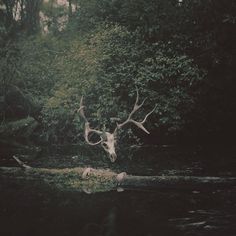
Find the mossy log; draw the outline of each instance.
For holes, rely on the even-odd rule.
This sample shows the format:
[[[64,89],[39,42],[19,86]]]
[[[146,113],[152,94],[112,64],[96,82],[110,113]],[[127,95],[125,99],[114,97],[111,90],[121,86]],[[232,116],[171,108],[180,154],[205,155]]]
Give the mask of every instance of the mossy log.
[[[87,168],[79,168],[81,167],[73,168],[56,169],[38,168],[33,168],[26,166],[26,168],[16,167],[0,167],[0,180],[5,181],[14,180],[15,182],[20,181],[28,181],[43,183],[57,188],[61,190],[65,190],[82,191],[87,193],[108,191],[113,189],[117,186],[116,175],[114,172],[107,170],[98,170]]]
[[[236,177],[207,177],[185,176],[137,176],[129,175],[124,172],[118,174],[110,170],[101,169],[83,168],[78,167],[76,168],[54,169],[40,168],[33,168],[26,165],[18,159],[19,167],[0,167],[0,181],[8,181],[14,179],[14,181],[34,181],[34,183],[38,181],[63,190],[83,191],[87,193],[108,191],[116,189],[121,190],[128,188],[140,188],[163,189],[190,189],[195,190],[205,188],[205,189],[214,188],[236,187]]]

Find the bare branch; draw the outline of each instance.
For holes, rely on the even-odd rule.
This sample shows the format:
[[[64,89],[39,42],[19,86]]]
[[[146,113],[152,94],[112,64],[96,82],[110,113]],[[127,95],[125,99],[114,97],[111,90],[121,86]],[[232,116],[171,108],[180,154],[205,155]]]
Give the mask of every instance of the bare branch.
[[[26,169],[30,169],[33,168],[27,165],[23,162],[17,157],[14,155],[13,154],[13,159],[15,159],[18,164],[19,164],[21,168]]]

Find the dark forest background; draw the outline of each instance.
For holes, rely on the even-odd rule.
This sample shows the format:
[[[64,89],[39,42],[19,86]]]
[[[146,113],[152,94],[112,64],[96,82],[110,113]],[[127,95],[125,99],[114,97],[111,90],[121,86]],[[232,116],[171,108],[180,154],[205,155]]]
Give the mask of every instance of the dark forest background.
[[[232,0],[125,0],[74,0],[64,1],[65,5],[61,5],[52,0],[0,0],[0,138],[33,140],[37,142],[62,144],[81,142],[83,134],[83,123],[76,112],[79,107],[80,98],[84,94],[87,114],[94,127],[114,128],[118,119],[125,119],[131,110],[135,100],[135,88],[139,88],[141,98],[148,98],[140,114],[140,118],[156,105],[156,110],[150,117],[146,126],[152,134],[148,136],[135,128],[130,127],[123,131],[126,141],[135,138],[141,142],[156,144],[185,143],[225,143],[234,142],[236,114],[236,84],[235,80],[236,68],[236,2]]]

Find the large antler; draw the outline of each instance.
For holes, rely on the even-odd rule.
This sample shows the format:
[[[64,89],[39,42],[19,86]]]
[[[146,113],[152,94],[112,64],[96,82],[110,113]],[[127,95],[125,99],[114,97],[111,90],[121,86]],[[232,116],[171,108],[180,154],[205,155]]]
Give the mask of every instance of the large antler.
[[[93,145],[101,144],[104,150],[108,153],[109,157],[112,162],[116,162],[115,161],[117,157],[115,149],[115,147],[117,139],[117,131],[118,129],[123,127],[124,126],[128,123],[133,123],[140,128],[145,132],[149,134],[149,133],[143,125],[146,121],[149,115],[154,111],[156,107],[146,115],[144,119],[140,122],[134,120],[132,117],[135,112],[143,106],[145,99],[141,104],[137,104],[139,103],[139,94],[137,89],[137,95],[135,103],[133,109],[129,115],[127,119],[127,120],[120,124],[117,124],[117,126],[113,133],[111,133],[107,131],[102,131],[90,128],[90,125],[86,117],[84,112],[83,97],[81,97],[80,103],[80,107],[78,111],[85,122],[85,139],[88,144]],[[91,133],[95,133],[99,135],[100,136],[100,140],[99,141],[94,143],[89,141],[89,134]]]
[[[146,99],[146,97],[141,104],[137,104],[139,103],[139,93],[137,88],[136,90],[136,94],[137,92],[136,99],[133,109],[126,120],[122,123],[121,124],[117,124],[117,126],[114,133],[116,133],[118,129],[122,128],[124,126],[129,123],[132,123],[139,127],[141,129],[148,134],[150,133],[143,125],[146,121],[150,114],[151,115],[153,113],[156,108],[156,106],[147,114],[143,120],[139,122],[132,119],[132,117],[136,111],[140,109],[143,105]]]
[[[85,131],[84,135],[86,142],[90,145],[97,145],[101,143],[103,141],[104,141],[102,137],[103,132],[99,130],[93,129],[90,128],[90,125],[86,117],[84,112],[84,108],[85,106],[83,104],[83,97],[82,95],[80,102],[80,108],[78,110],[79,113],[82,118],[84,119],[85,123]],[[89,141],[89,137],[88,137],[90,133],[95,133],[99,135],[100,136],[100,140],[97,142],[93,143]]]

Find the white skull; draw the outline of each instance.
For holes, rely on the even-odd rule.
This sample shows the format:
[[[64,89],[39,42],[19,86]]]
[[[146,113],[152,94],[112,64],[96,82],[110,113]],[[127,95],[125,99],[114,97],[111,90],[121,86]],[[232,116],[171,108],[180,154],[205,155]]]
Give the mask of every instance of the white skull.
[[[115,150],[116,140],[115,134],[113,132],[112,134],[108,132],[105,132],[104,136],[105,136],[104,140],[101,143],[102,146],[104,150],[108,153],[109,157],[109,159],[112,161],[110,162],[115,162],[115,161],[117,157]]]

